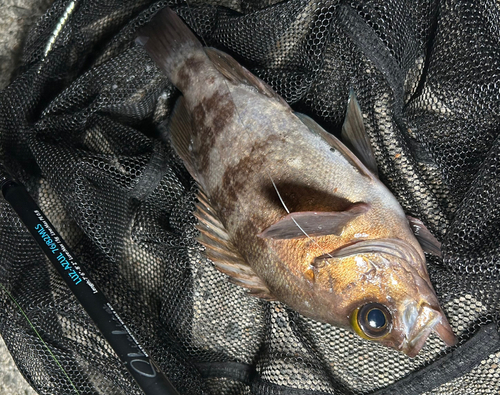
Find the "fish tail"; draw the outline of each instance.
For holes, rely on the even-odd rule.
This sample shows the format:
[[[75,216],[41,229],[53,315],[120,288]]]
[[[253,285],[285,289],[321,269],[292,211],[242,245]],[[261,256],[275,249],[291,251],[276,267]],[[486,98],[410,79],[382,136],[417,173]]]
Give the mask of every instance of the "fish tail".
[[[176,13],[171,9],[167,7],[158,12],[149,23],[142,27],[137,33],[136,43],[143,46],[157,65],[166,75],[173,84],[182,90],[182,73],[179,72],[185,66],[189,59],[193,59],[197,63],[207,60],[205,53],[202,45],[195,35]]]

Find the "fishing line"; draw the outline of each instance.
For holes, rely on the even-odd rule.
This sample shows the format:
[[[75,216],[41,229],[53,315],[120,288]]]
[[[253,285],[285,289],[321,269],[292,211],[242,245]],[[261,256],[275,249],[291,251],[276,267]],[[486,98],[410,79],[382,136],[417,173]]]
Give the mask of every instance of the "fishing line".
[[[23,308],[19,304],[13,296],[5,287],[1,282],[0,287],[9,297],[14,303],[35,333],[59,368],[60,368],[64,375],[68,380],[71,385],[77,394],[79,395],[80,393],[71,379],[55,355],[51,350],[27,315]]]
[[[310,237],[307,233],[298,223],[293,216],[292,214],[291,217],[290,217],[295,224],[304,235],[306,235],[308,239],[317,245],[320,249],[324,251],[320,245],[315,240]],[[280,201],[288,214],[291,214],[284,201],[276,185],[272,179],[271,177],[271,181],[279,198]],[[330,257],[330,258],[334,259],[334,257],[329,253],[327,253],[323,255],[326,255]]]

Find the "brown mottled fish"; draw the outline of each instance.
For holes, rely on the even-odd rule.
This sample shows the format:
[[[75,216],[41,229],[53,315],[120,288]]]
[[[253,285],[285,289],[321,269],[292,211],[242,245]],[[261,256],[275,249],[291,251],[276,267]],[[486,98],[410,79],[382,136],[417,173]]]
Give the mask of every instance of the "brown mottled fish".
[[[450,346],[456,344],[456,339],[436,297],[427,272],[424,253],[411,228],[419,229],[418,235],[428,251],[440,254],[440,245],[420,221],[407,218],[393,194],[377,179],[375,162],[356,99],[352,93],[342,134],[353,152],[308,117],[294,112],[271,88],[236,62],[231,56],[212,48],[204,48],[191,31],[171,9],[165,8],[139,31],[137,40],[182,94],[172,114],[169,127],[171,143],[200,188],[197,210],[199,240],[206,248],[206,254],[220,271],[227,274],[233,282],[248,289],[250,294],[268,300],[279,300],[305,316],[351,330],[362,337],[397,349],[413,357],[423,346],[430,332],[434,331]]]

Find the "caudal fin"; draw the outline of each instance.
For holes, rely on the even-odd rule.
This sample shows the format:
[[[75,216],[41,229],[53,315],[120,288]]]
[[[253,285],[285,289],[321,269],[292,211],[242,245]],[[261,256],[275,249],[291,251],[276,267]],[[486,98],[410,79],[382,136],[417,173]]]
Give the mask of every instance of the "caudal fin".
[[[173,10],[167,7],[158,12],[149,23],[138,30],[136,42],[144,47],[154,61],[165,73],[170,80],[176,85],[176,73],[190,55],[203,53],[203,48],[200,42],[189,28]]]

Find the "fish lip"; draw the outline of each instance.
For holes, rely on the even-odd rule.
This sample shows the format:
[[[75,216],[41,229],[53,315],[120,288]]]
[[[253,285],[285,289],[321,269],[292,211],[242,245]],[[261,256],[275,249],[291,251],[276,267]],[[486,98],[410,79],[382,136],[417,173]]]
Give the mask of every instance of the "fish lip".
[[[435,325],[437,325],[437,321],[436,323],[429,327],[423,329],[416,334],[413,338],[409,339],[405,339],[401,347],[401,351],[402,351],[407,355],[412,358],[416,357],[416,356],[420,351],[423,347],[428,337],[434,328]]]
[[[402,321],[403,321],[403,340],[399,348],[399,349],[411,358],[415,357],[423,347],[430,333],[442,322],[443,316],[441,311],[425,303],[418,305],[414,302],[408,304],[404,310]]]

